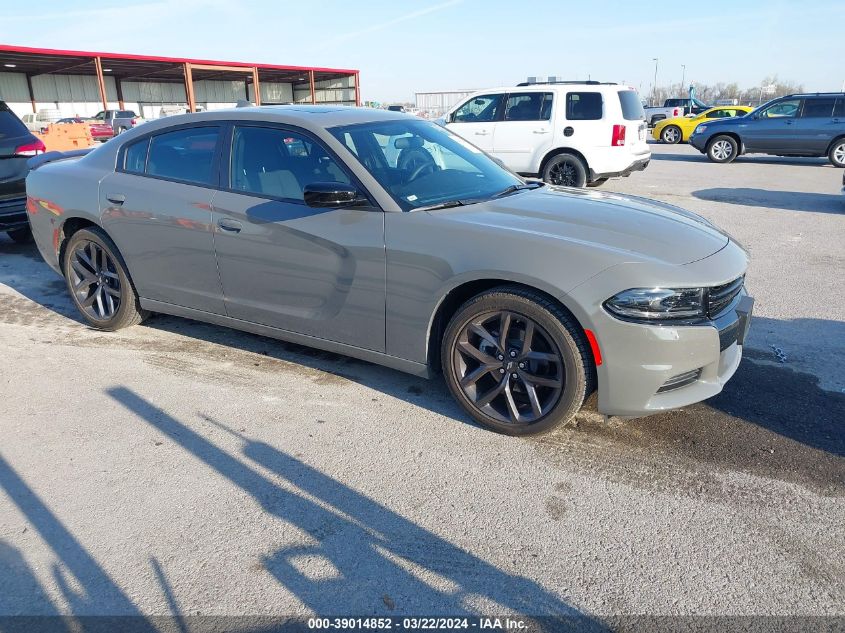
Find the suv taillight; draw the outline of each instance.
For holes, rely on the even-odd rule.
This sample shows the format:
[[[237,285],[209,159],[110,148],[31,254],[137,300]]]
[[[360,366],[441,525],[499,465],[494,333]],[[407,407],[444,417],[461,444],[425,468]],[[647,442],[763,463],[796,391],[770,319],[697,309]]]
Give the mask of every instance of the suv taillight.
[[[137,120],[133,118],[131,121],[131,125],[134,126],[137,124]]]
[[[45,152],[46,148],[44,144],[39,138],[35,142],[23,145],[16,148],[15,147],[14,154],[22,156],[33,156]]]
[[[616,146],[624,146],[626,138],[626,125],[613,125],[612,134],[612,140],[611,145],[615,147]]]

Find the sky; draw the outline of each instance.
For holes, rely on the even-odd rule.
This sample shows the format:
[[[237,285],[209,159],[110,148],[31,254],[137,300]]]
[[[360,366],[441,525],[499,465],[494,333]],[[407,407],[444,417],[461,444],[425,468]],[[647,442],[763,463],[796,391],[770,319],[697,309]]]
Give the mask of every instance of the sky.
[[[812,91],[840,90],[845,82],[845,59],[841,55],[842,26],[845,22],[845,0],[708,0],[697,2],[631,0],[627,2],[593,0],[589,2],[488,0],[361,0],[344,2],[337,0],[97,0],[46,0],[37,3],[7,2],[0,20],[0,44],[355,69],[361,70],[361,99],[385,102],[413,101],[414,92],[485,88],[518,83],[530,76],[613,81],[631,85],[645,95],[652,87],[657,57],[657,85],[681,82],[737,82],[742,87],[758,86],[764,76],[775,75]]]

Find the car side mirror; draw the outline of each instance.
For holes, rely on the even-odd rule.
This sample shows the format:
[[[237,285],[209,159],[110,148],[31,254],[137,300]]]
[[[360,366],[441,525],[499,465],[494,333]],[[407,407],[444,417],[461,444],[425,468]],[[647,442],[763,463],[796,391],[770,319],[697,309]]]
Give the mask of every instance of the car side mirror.
[[[366,200],[354,186],[342,183],[330,182],[317,182],[306,185],[303,192],[304,200],[307,206],[315,208],[338,208],[351,206],[365,202]]]

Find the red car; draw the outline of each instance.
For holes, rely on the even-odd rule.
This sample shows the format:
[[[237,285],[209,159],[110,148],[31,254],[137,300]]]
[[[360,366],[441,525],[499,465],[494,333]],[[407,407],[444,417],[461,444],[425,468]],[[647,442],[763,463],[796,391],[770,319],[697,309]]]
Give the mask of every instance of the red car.
[[[71,117],[67,118],[63,118],[57,121],[58,124],[77,123],[88,123],[93,141],[97,141],[104,142],[110,139],[114,136],[114,132],[111,126],[106,124],[84,119],[80,117]]]

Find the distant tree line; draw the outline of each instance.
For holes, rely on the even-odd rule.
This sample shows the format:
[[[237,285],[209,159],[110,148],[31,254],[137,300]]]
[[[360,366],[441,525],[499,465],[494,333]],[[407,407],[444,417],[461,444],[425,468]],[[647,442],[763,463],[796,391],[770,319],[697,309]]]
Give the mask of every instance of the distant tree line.
[[[755,87],[742,88],[735,82],[719,82],[712,84],[706,84],[694,82],[696,98],[705,103],[712,104],[719,100],[736,99],[740,104],[749,105],[755,105],[775,98],[793,93],[799,93],[804,91],[803,84],[780,80],[776,75],[766,77]],[[682,86],[679,82],[665,86],[658,86],[656,91],[642,96],[656,104],[661,104],[668,98],[688,96],[689,84]],[[774,92],[766,92],[764,88],[773,86]]]

